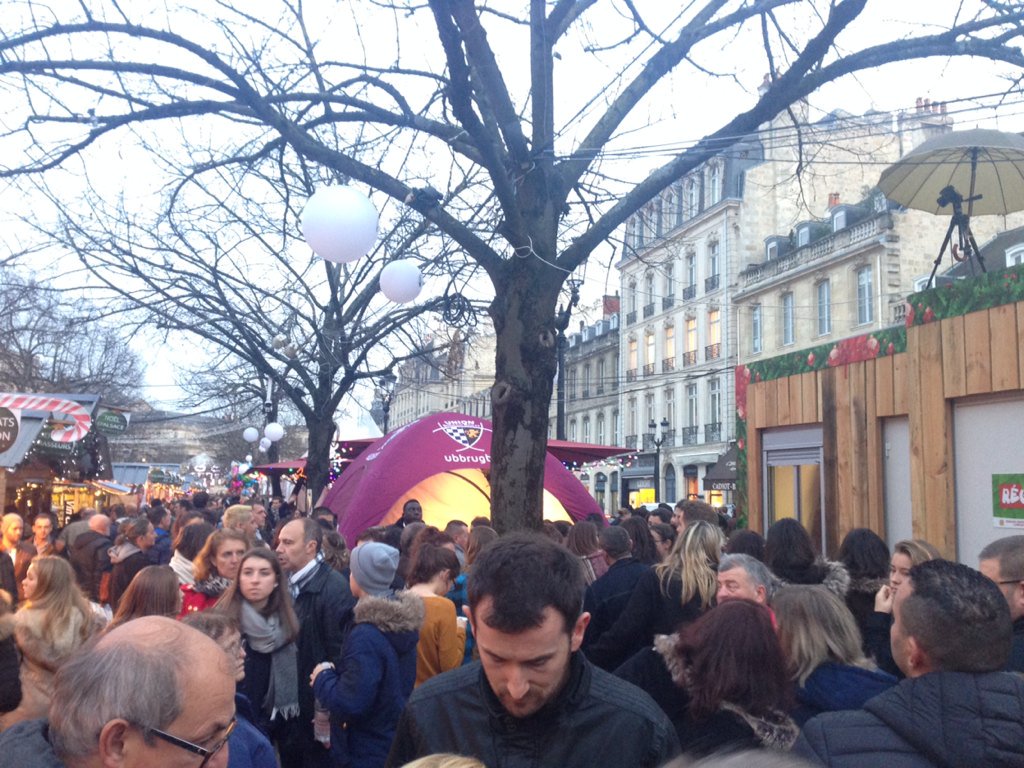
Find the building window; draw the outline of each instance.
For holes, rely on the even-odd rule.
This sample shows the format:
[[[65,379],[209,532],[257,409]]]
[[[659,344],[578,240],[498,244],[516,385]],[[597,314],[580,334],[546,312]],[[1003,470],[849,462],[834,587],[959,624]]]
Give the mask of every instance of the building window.
[[[695,179],[691,179],[686,182],[686,214],[687,218],[691,218],[697,215],[699,208],[699,189]]]
[[[655,336],[653,332],[648,332],[645,336],[645,367],[648,375],[654,372],[654,367],[656,363],[655,346]]]
[[[810,239],[810,226],[806,225],[798,228],[797,233],[797,247],[801,247],[807,245]]]
[[[669,262],[665,265],[664,274],[664,297],[673,297],[674,293],[674,262]]]
[[[577,373],[576,367],[572,367],[569,371],[566,385],[568,398],[571,400],[575,399],[576,395]]]
[[[775,240],[766,244],[766,259],[769,260],[776,258],[778,254],[778,244]]]
[[[644,421],[645,425],[650,424],[650,422],[655,420],[654,416],[655,412],[654,403],[654,395],[650,393],[645,395],[645,417]]]
[[[568,439],[571,441],[577,441],[577,423],[575,419],[571,419],[569,423],[569,434]]]
[[[597,360],[596,381],[597,393],[601,394],[608,385],[606,378],[606,363],[605,358],[602,357]]]
[[[792,292],[788,292],[782,295],[782,341],[783,345],[790,345],[794,343],[794,296]]]
[[[683,189],[681,184],[675,186],[675,211],[674,209],[675,218],[674,222],[675,226],[679,226],[683,223],[684,219]]]
[[[721,344],[721,331],[720,310],[715,309],[708,312],[708,344]]]
[[[630,338],[628,344],[628,369],[635,373],[638,367],[638,344],[636,338]]]
[[[660,237],[663,233],[663,205],[660,197],[653,203],[654,231],[654,235]]]
[[[631,397],[628,402],[628,411],[627,416],[628,420],[627,429],[631,435],[637,435],[637,401],[635,397]]]
[[[690,318],[686,319],[686,336],[685,340],[687,353],[696,353],[697,347],[697,323],[696,318]]]
[[[865,324],[873,322],[873,281],[872,268],[867,266],[857,270],[857,302],[858,324]]]
[[[708,422],[712,424],[719,423],[721,414],[721,383],[719,378],[713,376],[708,383]]]
[[[591,443],[591,425],[589,416],[584,416],[582,422],[582,442],[587,443]]]
[[[827,279],[817,284],[817,321],[818,335],[822,336],[831,333],[832,328],[831,317],[831,296],[830,283]]]
[[[762,352],[762,305],[756,304],[751,307],[751,351],[756,354]]]
[[[620,445],[621,441],[620,436],[619,412],[616,408],[612,413],[611,421],[612,429],[612,434],[611,445]]]
[[[600,445],[605,445],[605,419],[603,413],[599,413],[596,418],[596,443]]]
[[[669,325],[665,330],[664,353],[666,359],[674,359],[675,355],[674,326]]]
[[[721,198],[721,170],[718,165],[713,165],[709,171],[709,205],[715,205]]]
[[[696,427],[698,424],[698,404],[697,383],[692,383],[686,385],[686,400],[687,418],[686,425],[690,427]]]
[[[1016,247],[1018,248],[1011,249],[1006,252],[1006,266],[1009,267],[1017,266],[1024,263],[1024,247]]]
[[[591,393],[591,365],[588,363],[584,365],[583,372],[583,396],[588,397]]]
[[[637,285],[636,280],[630,280],[627,298],[627,302],[628,312],[635,313],[637,309]]]
[[[833,228],[833,232],[838,232],[846,226],[847,216],[847,210],[839,210],[834,213],[832,218]]]
[[[719,274],[719,244],[716,242],[710,242],[707,247],[708,261],[708,277],[717,277]]]
[[[686,255],[684,263],[685,271],[685,284],[688,288],[696,285],[696,261],[695,254],[690,253]]]
[[[664,389],[664,411],[665,417],[671,425],[675,423],[674,402],[674,391],[671,387]]]

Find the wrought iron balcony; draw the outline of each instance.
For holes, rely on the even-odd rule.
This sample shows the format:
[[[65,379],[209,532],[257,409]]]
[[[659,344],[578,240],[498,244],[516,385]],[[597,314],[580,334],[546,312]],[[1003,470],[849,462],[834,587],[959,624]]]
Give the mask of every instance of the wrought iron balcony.
[[[584,388],[582,391],[581,396],[582,398],[586,398],[590,397],[590,392],[589,388]]]
[[[674,296],[669,295],[662,298],[662,309],[666,310],[674,306],[675,301]]]
[[[626,372],[626,381],[631,382],[635,381],[637,377],[637,369],[628,369]]]
[[[684,367],[695,365],[697,361],[697,351],[695,350],[684,352],[682,362]]]
[[[709,276],[705,279],[705,292],[710,292],[718,289],[720,282],[720,275],[717,274]]]
[[[671,372],[675,370],[675,357],[670,357],[662,360],[662,372],[665,373]]]
[[[704,425],[705,441],[707,443],[721,441],[721,422],[712,422]]]
[[[648,363],[643,366],[643,376],[648,377],[654,375],[655,371],[655,363]]]
[[[714,360],[719,358],[721,354],[721,346],[719,342],[705,346],[705,360]]]
[[[598,385],[596,388],[596,395],[601,396],[599,395],[603,395],[605,391],[605,387],[602,385]]]
[[[626,323],[627,325],[635,323],[637,318],[637,314],[635,310],[626,313]]]
[[[645,319],[650,317],[654,314],[655,310],[656,303],[652,302],[647,304],[643,307],[643,316]]]
[[[696,285],[692,284],[683,288],[682,296],[683,300],[691,300],[695,298],[696,292]]]
[[[637,446],[637,435],[626,435],[625,438],[625,447],[630,450],[635,450]]]
[[[697,445],[699,428],[698,426],[690,426],[681,428],[681,443],[684,445]]]

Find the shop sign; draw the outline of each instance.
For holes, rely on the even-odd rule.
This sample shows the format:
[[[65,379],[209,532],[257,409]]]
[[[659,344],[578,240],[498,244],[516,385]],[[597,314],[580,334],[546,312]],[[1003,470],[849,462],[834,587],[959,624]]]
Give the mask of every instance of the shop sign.
[[[994,527],[1001,528],[1024,528],[1024,474],[993,474],[992,479],[993,521]]]
[[[105,409],[100,412],[95,420],[96,429],[101,433],[108,436],[117,436],[122,434],[127,431],[129,414],[117,410]]]
[[[16,441],[19,433],[20,425],[20,410],[14,410],[0,406],[0,453],[4,453],[12,447]]]

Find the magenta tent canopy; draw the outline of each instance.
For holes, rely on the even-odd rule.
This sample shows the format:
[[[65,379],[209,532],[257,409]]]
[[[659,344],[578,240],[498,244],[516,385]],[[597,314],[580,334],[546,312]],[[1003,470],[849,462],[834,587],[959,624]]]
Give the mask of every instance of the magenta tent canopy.
[[[371,526],[391,524],[397,520],[406,501],[415,497],[422,503],[425,523],[442,528],[452,519],[470,520],[477,515],[489,515],[490,491],[487,475],[490,469],[491,423],[485,419],[454,413],[432,414],[398,429],[376,441],[348,466],[320,502],[338,515],[340,531],[350,545],[362,531]],[[544,519],[582,520],[592,513],[601,514],[601,508],[574,475],[549,453],[545,465]]]

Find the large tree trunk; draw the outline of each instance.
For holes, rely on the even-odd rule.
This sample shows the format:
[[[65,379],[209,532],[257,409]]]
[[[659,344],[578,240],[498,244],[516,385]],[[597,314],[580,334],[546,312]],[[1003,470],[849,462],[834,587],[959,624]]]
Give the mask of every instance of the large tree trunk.
[[[330,418],[308,419],[306,423],[308,430],[308,450],[305,470],[307,486],[311,491],[311,505],[316,505],[329,480],[330,460],[333,452],[334,424]]]
[[[542,522],[543,481],[550,407],[557,349],[556,309],[560,287],[565,275],[533,258],[517,258],[507,263],[490,310],[496,333],[496,383],[492,391],[493,417],[492,456],[490,483],[492,490],[492,523],[499,533],[522,529],[539,529]]]

